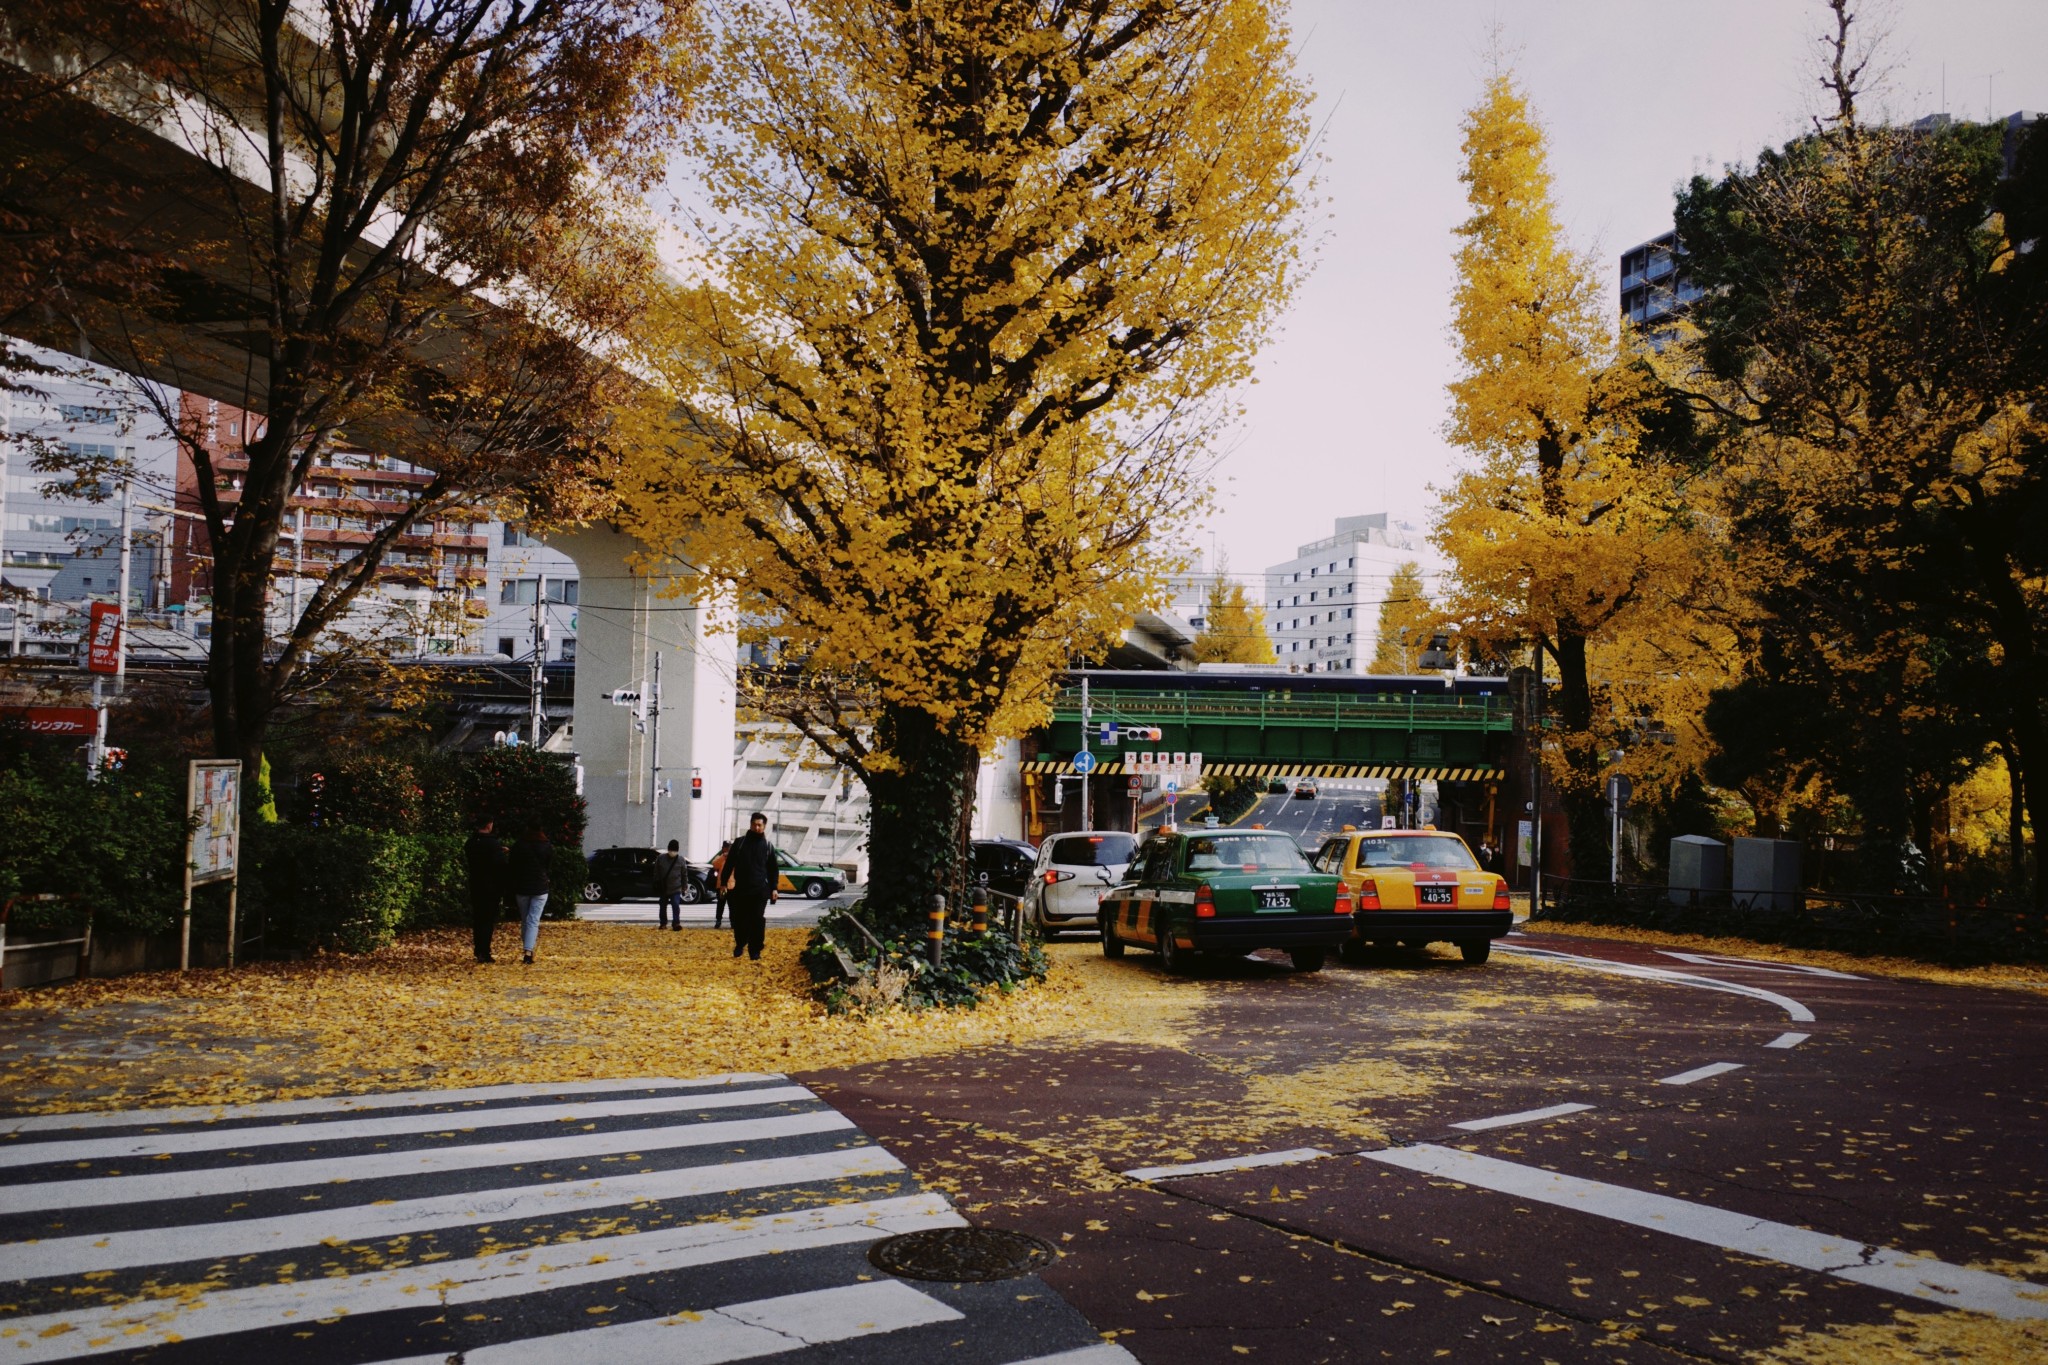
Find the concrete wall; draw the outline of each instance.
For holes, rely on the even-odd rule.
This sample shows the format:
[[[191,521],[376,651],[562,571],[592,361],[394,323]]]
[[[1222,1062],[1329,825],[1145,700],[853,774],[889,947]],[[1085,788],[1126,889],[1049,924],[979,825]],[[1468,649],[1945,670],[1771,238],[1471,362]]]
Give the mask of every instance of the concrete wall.
[[[551,537],[551,545],[573,557],[581,577],[573,745],[584,771],[584,793],[590,814],[585,848],[663,846],[671,837],[680,841],[689,860],[706,862],[719,845],[719,815],[731,802],[736,657],[731,633],[711,627],[706,609],[687,583],[650,579],[631,570],[626,557],[643,547],[633,538],[601,525]],[[659,802],[659,827],[651,827],[649,802],[654,761],[652,716],[644,732],[635,728],[633,708],[613,705],[606,695],[620,689],[650,690],[656,653],[662,658],[659,770],[674,790]],[[691,799],[691,777],[703,779],[703,797]]]

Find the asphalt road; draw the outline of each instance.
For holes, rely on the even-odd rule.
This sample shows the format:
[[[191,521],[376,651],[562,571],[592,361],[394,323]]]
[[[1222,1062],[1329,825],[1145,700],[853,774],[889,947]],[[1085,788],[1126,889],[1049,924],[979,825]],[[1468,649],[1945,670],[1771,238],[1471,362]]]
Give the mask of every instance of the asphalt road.
[[[1293,835],[1306,849],[1314,849],[1325,836],[1338,832],[1347,824],[1362,828],[1379,826],[1381,815],[1381,798],[1384,782],[1359,780],[1355,781],[1320,781],[1317,798],[1301,798],[1288,794],[1267,794],[1237,825],[1245,828],[1255,823]]]
[[[2048,1050],[2048,1002],[2030,993],[1823,974],[1759,961],[1688,961],[1635,945],[1517,935],[1483,968],[1409,955],[1303,977],[1260,959],[1225,969],[1185,1039],[1080,1047],[1054,1059],[1032,1050],[824,1072],[804,1079],[922,1174],[947,1181],[971,1220],[1034,1232],[1065,1250],[1045,1280],[1142,1361],[1743,1360],[1800,1334],[1883,1329],[1898,1313],[1969,1307],[1972,1331],[2048,1315],[2048,1115],[2038,1082]],[[1384,1130],[1373,1138],[1305,1119],[1283,1129],[1254,1122],[1256,1087],[1284,1077]],[[1961,1349],[1960,1359],[2040,1359],[2009,1344]],[[1157,974],[1154,958],[1133,953],[1117,969]],[[1272,1162],[1209,1172],[1188,1165]]]

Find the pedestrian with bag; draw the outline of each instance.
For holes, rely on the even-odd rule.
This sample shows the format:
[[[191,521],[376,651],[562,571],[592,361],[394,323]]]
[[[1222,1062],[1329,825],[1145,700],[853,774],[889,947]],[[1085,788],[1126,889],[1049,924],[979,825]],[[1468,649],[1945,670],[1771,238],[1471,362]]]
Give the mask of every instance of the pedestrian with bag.
[[[533,964],[541,917],[550,894],[550,870],[554,852],[540,824],[536,821],[528,823],[526,834],[512,848],[509,858],[509,880],[521,920],[523,962]]]
[[[665,852],[657,855],[653,863],[654,882],[659,901],[658,912],[658,930],[672,927],[679,932],[682,927],[681,918],[682,895],[687,869],[680,853],[679,841],[671,839]]]
[[[765,907],[776,900],[779,872],[775,852],[766,835],[767,823],[765,815],[756,811],[750,818],[748,832],[733,844],[727,854],[721,879],[731,916],[735,959],[744,952],[758,962],[765,939]]]
[[[711,861],[712,885],[715,899],[714,912],[714,930],[722,926],[726,910],[727,896],[724,888],[723,871],[734,841],[728,839],[723,842]]]
[[[494,820],[487,816],[478,820],[465,846],[464,855],[470,905],[475,960],[481,964],[494,962],[492,951],[493,934],[507,891],[508,854],[494,835]]]

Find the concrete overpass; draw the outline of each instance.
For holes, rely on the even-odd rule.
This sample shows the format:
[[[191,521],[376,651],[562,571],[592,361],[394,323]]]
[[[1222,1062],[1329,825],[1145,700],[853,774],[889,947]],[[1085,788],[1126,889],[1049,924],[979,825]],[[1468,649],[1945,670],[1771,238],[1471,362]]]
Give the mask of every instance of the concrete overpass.
[[[227,179],[257,171],[211,148],[160,101],[119,99],[119,81],[102,80],[32,104],[7,134],[15,151],[64,166],[67,178],[49,208],[95,203],[107,230],[170,262],[162,296],[143,309],[82,284],[65,314],[30,317],[18,329],[25,339],[200,396],[258,412],[265,411],[270,378],[265,356],[266,283],[246,255],[193,249],[193,244],[234,239]],[[587,526],[554,542],[576,560],[582,581],[572,745],[585,768],[590,847],[680,838],[692,858],[706,859],[718,846],[718,821],[703,813],[725,810],[732,791],[735,652],[730,636],[710,626],[693,585],[650,579],[627,562],[639,544],[610,526]],[[401,410],[349,425],[351,446],[405,459],[419,425]],[[659,656],[664,707],[656,750],[652,724],[642,733],[605,695],[620,688],[650,689]],[[460,369],[464,357],[445,340],[427,336],[409,358],[423,368]],[[52,64],[14,44],[0,58],[1,74],[18,79],[47,75]],[[649,816],[656,767],[674,786],[657,825]],[[690,777],[703,778],[703,799],[690,800]]]

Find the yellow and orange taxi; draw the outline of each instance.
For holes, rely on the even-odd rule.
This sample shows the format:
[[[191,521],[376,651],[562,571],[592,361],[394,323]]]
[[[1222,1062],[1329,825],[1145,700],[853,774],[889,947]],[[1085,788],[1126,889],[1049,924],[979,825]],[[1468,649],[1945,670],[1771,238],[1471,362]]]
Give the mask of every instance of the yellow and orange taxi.
[[[1367,945],[1415,945],[1443,941],[1455,944],[1468,964],[1487,961],[1492,940],[1509,933],[1513,922],[1507,885],[1501,876],[1483,870],[1467,844],[1454,832],[1431,830],[1346,830],[1326,839],[1312,861],[1316,870],[1339,875],[1354,894],[1353,934],[1342,950],[1347,960],[1357,960]]]

